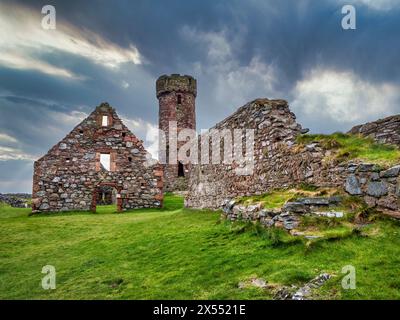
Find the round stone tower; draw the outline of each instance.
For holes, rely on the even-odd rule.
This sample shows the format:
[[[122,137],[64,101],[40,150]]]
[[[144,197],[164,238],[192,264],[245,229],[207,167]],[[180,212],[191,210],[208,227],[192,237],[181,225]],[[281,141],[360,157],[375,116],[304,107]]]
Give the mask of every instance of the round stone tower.
[[[197,85],[196,80],[191,76],[185,75],[173,74],[169,76],[166,75],[160,76],[156,82],[156,92],[159,103],[159,129],[165,133],[166,137],[166,164],[164,168],[164,191],[186,190],[189,172],[188,166],[178,161],[174,164],[169,164],[169,141],[168,141],[170,122],[176,122],[177,131],[178,135],[182,129],[196,129],[195,104],[195,100],[197,93]],[[185,142],[179,142],[177,147],[183,144]]]

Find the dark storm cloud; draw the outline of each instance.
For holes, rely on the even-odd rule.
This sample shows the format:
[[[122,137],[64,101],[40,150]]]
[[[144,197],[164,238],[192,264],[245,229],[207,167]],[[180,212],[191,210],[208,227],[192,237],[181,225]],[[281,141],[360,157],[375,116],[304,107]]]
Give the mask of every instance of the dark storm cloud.
[[[57,10],[57,24],[69,23],[78,28],[83,35],[88,29],[121,48],[136,47],[141,55],[142,64],[124,63],[114,70],[83,56],[57,49],[31,52],[36,58],[70,72],[78,78],[66,78],[42,73],[37,70],[20,70],[0,66],[0,132],[19,140],[12,147],[24,153],[35,155],[46,151],[73,127],[73,112],[88,113],[102,101],[108,101],[127,117],[157,123],[157,103],[154,86],[157,76],[166,73],[193,74],[198,80],[197,114],[198,128],[208,128],[249,100],[259,97],[283,98],[289,101],[305,126],[317,131],[329,132],[346,129],[361,121],[374,119],[400,110],[396,89],[400,83],[400,42],[398,36],[400,30],[399,7],[388,10],[378,10],[359,1],[345,1],[355,4],[357,9],[357,30],[345,31],[341,29],[341,1],[309,1],[305,0],[269,1],[212,0],[201,1],[155,0],[119,1],[52,1]],[[324,95],[318,81],[319,77],[332,85],[326,90],[332,94],[336,90],[355,106],[351,111],[360,115],[350,119],[340,119],[341,106]],[[15,172],[19,166],[22,172],[27,169],[26,162],[1,161],[0,181],[4,179],[7,165]],[[10,4],[25,6],[39,12],[49,1],[5,1]],[[0,192],[11,186],[10,182],[0,186]],[[375,100],[366,109],[362,106],[371,100]],[[381,99],[372,99],[381,93],[386,96]],[[339,85],[348,80],[345,87]],[[386,0],[377,0],[374,5]],[[365,95],[365,90],[373,93]]]

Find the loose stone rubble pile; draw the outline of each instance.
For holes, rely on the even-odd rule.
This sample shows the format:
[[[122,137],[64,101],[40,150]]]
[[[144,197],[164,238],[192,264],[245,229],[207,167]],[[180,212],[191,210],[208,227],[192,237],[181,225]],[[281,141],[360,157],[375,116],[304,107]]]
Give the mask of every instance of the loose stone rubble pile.
[[[312,299],[313,290],[319,288],[325,284],[333,276],[327,273],[322,273],[305,284],[301,287],[293,285],[291,287],[278,285],[269,283],[263,279],[259,278],[253,278],[247,281],[241,281],[238,285],[239,289],[245,289],[249,287],[254,287],[267,290],[274,294],[274,300],[305,300]]]
[[[262,209],[260,203],[255,205],[245,206],[240,204],[236,204],[235,200],[226,200],[222,207],[224,217],[231,221],[241,220],[246,221],[260,222],[264,227],[277,227],[289,230],[295,229],[299,225],[301,216],[308,215],[325,216],[335,218],[340,218],[344,216],[344,212],[332,211],[327,209],[337,206],[341,202],[341,197],[337,196],[325,198],[318,197],[312,198],[300,198],[295,201],[286,203],[282,208],[272,209]]]

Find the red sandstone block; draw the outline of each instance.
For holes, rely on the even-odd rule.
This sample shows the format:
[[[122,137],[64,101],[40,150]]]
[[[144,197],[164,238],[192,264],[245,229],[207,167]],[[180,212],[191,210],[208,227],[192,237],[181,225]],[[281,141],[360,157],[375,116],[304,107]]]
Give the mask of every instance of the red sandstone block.
[[[154,174],[155,176],[159,176],[162,177],[163,175],[163,171],[161,170],[154,170]]]
[[[163,194],[159,194],[155,195],[154,199],[159,201],[163,200]]]

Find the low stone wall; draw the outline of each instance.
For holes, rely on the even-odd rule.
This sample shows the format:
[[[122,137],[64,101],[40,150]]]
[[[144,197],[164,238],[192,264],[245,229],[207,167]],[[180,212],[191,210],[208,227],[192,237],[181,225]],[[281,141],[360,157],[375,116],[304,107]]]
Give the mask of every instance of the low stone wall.
[[[324,216],[334,218],[340,218],[344,216],[343,212],[332,211],[331,208],[336,206],[341,202],[341,197],[330,197],[328,198],[303,198],[299,199],[294,202],[287,202],[282,208],[272,209],[265,209],[261,208],[261,204],[246,206],[240,204],[236,204],[236,200],[225,201],[222,207],[224,217],[231,221],[248,221],[257,222],[266,227],[273,227],[283,228],[287,230],[295,229],[299,224],[301,215],[311,215]]]
[[[295,229],[299,224],[301,216],[306,215],[325,216],[331,218],[340,218],[344,216],[343,212],[334,210],[341,202],[343,197],[339,196],[334,196],[325,198],[321,197],[309,198],[300,198],[295,201],[284,204],[282,208],[272,209],[263,209],[260,204],[256,204],[247,206],[237,203],[235,199],[225,200],[221,208],[226,219],[233,221],[237,220],[258,222],[267,227],[277,227],[289,230]],[[400,210],[400,165],[385,170],[374,164],[358,163],[350,163],[338,167],[343,169],[346,178],[343,186],[346,192],[351,195],[363,198],[369,207],[377,207],[381,209],[396,210]]]
[[[391,210],[400,210],[400,164],[384,171],[380,166],[373,164],[364,164],[348,164],[347,171],[347,175],[345,183],[345,189],[349,194],[357,196],[362,196],[368,205],[372,207],[378,207]]]
[[[22,208],[26,208],[30,206],[31,205],[27,203],[31,198],[30,194],[21,193],[17,193],[15,194],[0,194],[0,203],[2,202],[7,204],[11,206],[11,207]]]
[[[380,143],[392,144],[400,146],[400,115],[395,115],[377,121],[364,124],[353,127],[348,133],[355,134],[360,134],[364,136],[371,137],[375,140]]]

